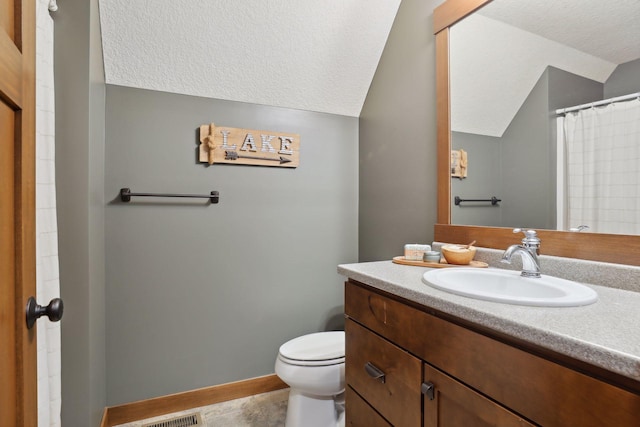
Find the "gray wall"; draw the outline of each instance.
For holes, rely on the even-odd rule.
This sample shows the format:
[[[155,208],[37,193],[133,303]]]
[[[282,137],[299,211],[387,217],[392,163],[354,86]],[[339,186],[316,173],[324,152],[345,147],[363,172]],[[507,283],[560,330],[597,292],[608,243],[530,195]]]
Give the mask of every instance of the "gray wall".
[[[455,196],[465,199],[486,199],[494,196],[499,198],[503,197],[503,182],[501,178],[502,148],[501,138],[458,132],[452,132],[452,149],[463,149],[467,152],[470,167],[467,171],[467,177],[463,179],[457,178],[451,178],[452,205],[451,218],[453,224],[467,224],[485,226],[502,226],[502,204],[494,205],[485,202],[479,203],[474,202],[462,203],[456,206],[453,202]]]
[[[554,195],[549,193],[549,182],[553,168],[549,161],[551,143],[548,139],[548,80],[545,72],[503,134],[502,175],[504,186],[502,195],[503,225],[512,227],[552,228],[554,217],[547,217],[547,204],[554,202]]]
[[[604,92],[604,98],[608,98],[620,96],[640,91],[640,59],[637,59],[618,66],[609,78],[605,83]]]
[[[549,104],[548,109],[553,112],[557,109],[578,105],[603,98],[603,84],[593,80],[553,67],[548,67],[546,74],[548,75],[549,83],[548,92]],[[555,121],[556,115],[552,114],[551,121]],[[555,128],[552,135],[555,139]]]
[[[107,351],[107,403],[111,405],[273,373],[278,347],[289,339],[302,334],[343,327],[343,278],[336,273],[337,264],[357,261],[358,178],[357,173],[358,143],[357,118],[254,105],[107,85],[105,180],[106,205]],[[212,121],[223,126],[291,132],[301,134],[301,161],[297,169],[196,163],[197,127]],[[201,200],[134,199],[128,205],[117,201],[121,187],[130,187],[134,192],[207,193],[212,190],[220,191],[220,203],[209,205]]]
[[[359,261],[384,260],[402,254],[404,243],[430,243],[433,239],[433,227],[437,218],[436,144],[435,69],[435,50],[432,20],[433,9],[443,1],[403,0],[401,4],[360,116],[360,178]]]
[[[65,314],[61,323],[62,357],[62,425],[67,426],[98,426],[106,401],[105,323],[104,300],[105,289],[104,216],[103,190],[104,182],[104,83],[97,1],[65,0],[65,4],[53,16],[55,20],[56,151],[57,204],[61,293],[65,306]]]

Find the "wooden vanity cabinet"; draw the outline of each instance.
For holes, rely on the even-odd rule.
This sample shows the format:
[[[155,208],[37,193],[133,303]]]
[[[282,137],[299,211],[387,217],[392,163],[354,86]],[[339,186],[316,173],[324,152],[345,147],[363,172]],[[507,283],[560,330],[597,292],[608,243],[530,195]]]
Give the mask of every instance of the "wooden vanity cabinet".
[[[348,426],[378,425],[442,427],[523,426],[567,427],[640,426],[640,388],[629,390],[598,379],[519,348],[515,344],[473,330],[473,326],[462,326],[426,307],[420,307],[366,285],[351,280],[345,284],[346,344],[346,418]],[[363,420],[376,419],[378,424]]]

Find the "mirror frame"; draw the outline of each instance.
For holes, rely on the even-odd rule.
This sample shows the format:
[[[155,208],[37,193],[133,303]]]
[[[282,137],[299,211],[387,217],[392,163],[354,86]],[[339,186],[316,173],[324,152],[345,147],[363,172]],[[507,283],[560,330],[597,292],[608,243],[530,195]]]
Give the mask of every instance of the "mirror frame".
[[[473,240],[477,241],[476,246],[497,249],[506,249],[509,245],[520,242],[521,237],[513,233],[512,228],[451,225],[451,185],[450,168],[451,130],[450,113],[451,109],[449,63],[449,51],[450,27],[460,20],[493,0],[447,0],[433,11],[436,57],[436,100],[437,122],[437,176],[438,180],[437,213],[437,222],[434,226],[434,240],[441,242],[465,244]],[[545,230],[537,230],[542,242],[541,247],[541,254],[630,265],[640,266],[640,236]]]

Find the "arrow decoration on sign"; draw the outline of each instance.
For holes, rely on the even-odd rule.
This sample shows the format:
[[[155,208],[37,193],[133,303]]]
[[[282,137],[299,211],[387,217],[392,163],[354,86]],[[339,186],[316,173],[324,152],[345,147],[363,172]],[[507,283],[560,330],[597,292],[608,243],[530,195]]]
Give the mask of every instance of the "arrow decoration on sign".
[[[242,155],[239,154],[235,151],[225,151],[225,160],[236,160],[239,158],[253,159],[271,161],[279,162],[281,164],[288,163],[292,161],[287,158],[281,156],[278,158],[262,157],[258,156]]]

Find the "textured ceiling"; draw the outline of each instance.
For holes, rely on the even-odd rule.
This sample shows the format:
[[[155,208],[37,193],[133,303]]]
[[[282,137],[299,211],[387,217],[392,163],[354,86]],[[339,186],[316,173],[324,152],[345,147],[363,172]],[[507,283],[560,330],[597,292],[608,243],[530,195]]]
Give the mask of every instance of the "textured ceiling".
[[[479,12],[483,15],[506,23],[616,64],[621,64],[640,58],[640,0],[504,0],[496,0]]]
[[[100,9],[106,81],[111,84],[237,101],[353,116],[359,115],[400,2],[396,0],[160,0],[154,1],[100,0]]]
[[[100,0],[100,9],[106,78],[107,83],[155,90],[353,116],[359,115],[398,7],[400,0],[121,0]],[[526,48],[518,47],[510,40],[496,40],[512,50],[503,54],[504,61],[487,63],[464,84],[454,78],[452,122],[454,129],[462,122],[458,106],[470,112],[466,115],[484,126],[484,134],[501,134],[536,81],[540,68],[550,64],[569,71],[602,81],[614,66],[640,57],[640,0],[496,0],[478,12],[497,23],[504,23],[538,35]],[[474,54],[488,51],[497,38],[484,29],[475,29],[468,38],[477,46],[466,50]],[[555,59],[534,58],[532,52],[553,52]],[[510,97],[505,88],[518,85],[516,97]],[[479,131],[472,125],[461,125],[457,131]],[[460,73],[468,77],[470,65],[462,63]],[[506,65],[517,67],[510,78],[505,75]],[[476,112],[491,113],[495,117],[482,117]],[[592,64],[580,71],[580,62]],[[496,75],[500,75],[498,89],[494,84]],[[464,44],[465,41],[453,39],[452,43]],[[581,58],[573,65],[567,64],[575,58]],[[472,97],[478,105],[470,105]]]
[[[496,136],[501,136],[548,65],[604,83],[619,64],[640,58],[640,0],[620,0],[612,1],[590,0],[496,0],[472,16],[461,21],[451,30],[451,95],[452,101],[451,124],[454,131]]]

